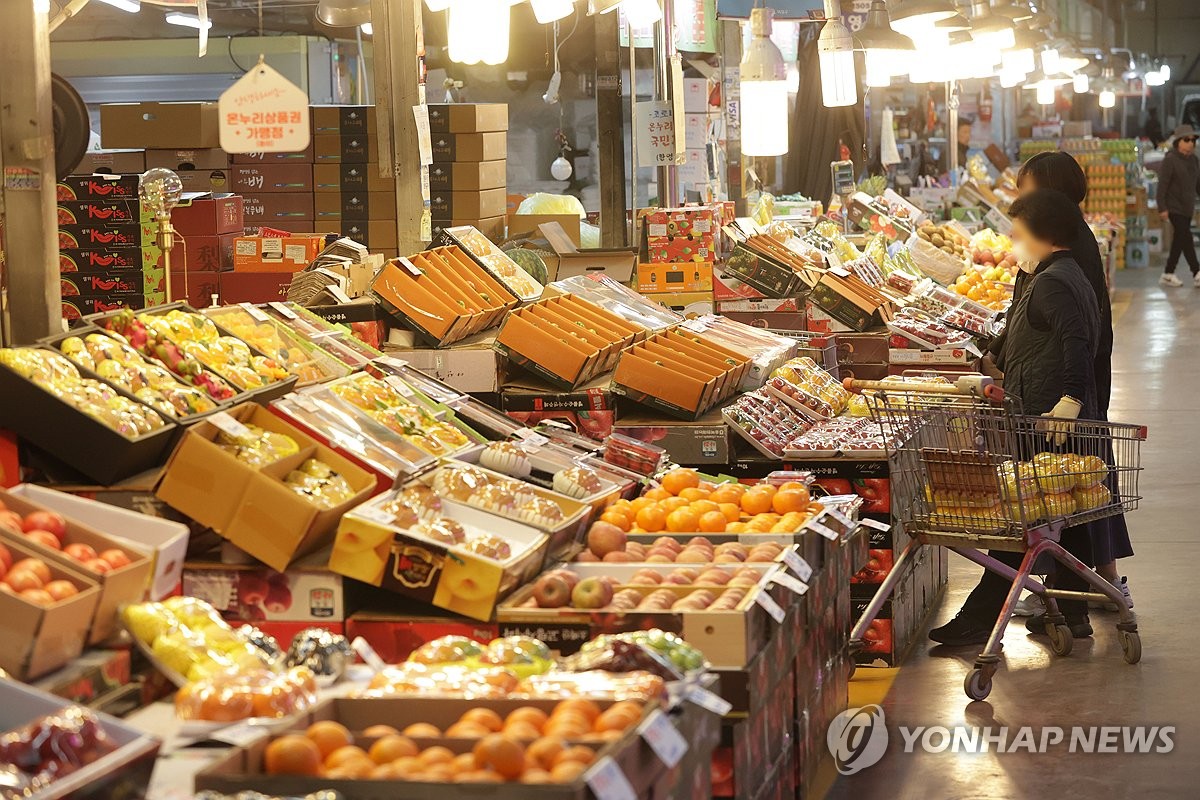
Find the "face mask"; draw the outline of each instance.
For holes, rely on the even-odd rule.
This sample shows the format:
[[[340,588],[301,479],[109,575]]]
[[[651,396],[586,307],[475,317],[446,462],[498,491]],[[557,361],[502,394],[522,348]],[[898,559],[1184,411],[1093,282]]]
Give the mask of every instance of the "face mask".
[[[1031,251],[1027,244],[1022,241],[1013,243],[1013,253],[1017,258],[1019,267],[1023,272],[1031,273],[1035,271],[1040,260]]]

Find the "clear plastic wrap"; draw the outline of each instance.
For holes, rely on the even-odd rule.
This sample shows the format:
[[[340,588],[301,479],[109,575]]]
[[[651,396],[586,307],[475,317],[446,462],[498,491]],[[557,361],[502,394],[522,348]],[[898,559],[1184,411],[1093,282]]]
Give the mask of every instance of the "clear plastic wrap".
[[[302,712],[313,706],[318,699],[316,678],[310,670],[299,666],[281,674],[265,670],[245,672],[220,673],[189,684],[178,691],[175,697],[175,708],[178,719],[214,722],[231,722],[253,718],[279,718]]]
[[[100,721],[90,710],[77,706],[71,706],[0,736],[0,763],[6,767],[0,773],[0,800],[23,800],[42,789],[92,763],[116,749],[116,745],[106,734]]]
[[[568,294],[574,295],[595,304],[632,324],[654,331],[664,330],[679,323],[682,318],[664,306],[650,300],[609,277],[602,276],[577,276],[554,282],[552,286]]]
[[[273,318],[263,311],[252,307],[229,306],[203,310],[203,314],[221,325],[235,335],[274,359],[290,373],[298,377],[300,386],[346,376],[353,369],[336,358],[312,340],[299,333],[282,319]]]

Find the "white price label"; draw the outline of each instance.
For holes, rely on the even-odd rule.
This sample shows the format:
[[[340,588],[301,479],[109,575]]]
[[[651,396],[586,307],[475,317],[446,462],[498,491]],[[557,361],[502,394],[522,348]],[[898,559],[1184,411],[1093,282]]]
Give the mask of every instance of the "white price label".
[[[308,93],[261,60],[219,97],[217,115],[220,145],[226,153],[254,153],[297,152],[305,150],[311,142]]]
[[[551,442],[548,437],[526,428],[523,428],[516,431],[516,435],[523,440],[524,444],[535,448],[547,445]]]
[[[637,794],[622,770],[611,757],[605,756],[597,761],[585,776],[586,782],[595,794],[599,800],[636,800]]]
[[[385,379],[386,383],[394,389],[402,396],[406,398],[411,398],[415,396],[413,389],[398,376],[390,376]]]
[[[671,723],[667,715],[661,711],[655,710],[637,730],[654,751],[660,760],[669,768],[674,767],[688,750],[688,744],[681,734]]]
[[[368,521],[384,525],[390,525],[394,522],[395,517],[377,506],[364,505],[354,509],[353,513],[357,516]]]
[[[270,317],[264,312],[251,303],[243,302],[238,305],[249,314],[254,321],[261,322],[266,322],[270,320]]]
[[[225,743],[238,747],[246,746],[269,735],[270,731],[265,727],[254,725],[249,722],[243,722],[215,732],[209,737],[211,740]]]
[[[838,533],[824,525],[816,521],[808,523],[808,528],[818,533],[829,540],[838,540]]]
[[[829,509],[827,512],[828,515],[843,525],[848,527],[852,527],[856,524],[848,516],[838,509]]]
[[[770,580],[775,583],[781,585],[799,595],[804,595],[809,589],[808,585],[800,580],[785,572],[780,572],[771,576]]]
[[[291,310],[285,303],[277,301],[272,301],[268,303],[268,306],[285,318],[294,320],[298,319],[298,315]]]
[[[699,686],[694,686],[687,692],[687,699],[707,710],[721,716],[728,714],[732,708],[732,704],[718,695]]]
[[[360,636],[355,638],[349,645],[370,668],[377,673],[382,672],[387,666],[386,662],[377,653],[367,641]]]
[[[784,561],[791,570],[798,576],[801,581],[808,582],[813,574],[813,570],[810,564],[801,556],[793,550],[788,550],[784,552]]]
[[[786,615],[784,610],[766,591],[759,591],[756,596],[755,601],[760,606],[778,623],[782,623]]]
[[[376,360],[381,364],[399,369],[405,368],[409,365],[407,361],[393,356],[383,356]]]
[[[873,519],[863,518],[858,522],[863,526],[880,531],[888,531],[891,529],[891,525]]]
[[[403,269],[409,273],[412,277],[417,278],[422,277],[422,273],[407,257],[400,257],[397,261]]]
[[[208,417],[209,422],[223,432],[236,439],[254,438],[249,428],[234,418],[227,412],[219,412]]]

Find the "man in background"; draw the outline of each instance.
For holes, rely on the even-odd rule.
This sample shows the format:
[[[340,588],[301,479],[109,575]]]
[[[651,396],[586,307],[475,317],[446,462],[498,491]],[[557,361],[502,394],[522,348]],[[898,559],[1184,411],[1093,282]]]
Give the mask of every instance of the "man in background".
[[[967,163],[973,125],[973,121],[968,119],[960,118],[958,122],[957,133],[958,145],[958,164],[959,168],[965,168]]]
[[[1193,126],[1184,124],[1174,129],[1172,148],[1166,153],[1159,170],[1157,204],[1161,217],[1170,223],[1172,230],[1172,241],[1164,273],[1159,280],[1163,286],[1179,287],[1184,284],[1174,273],[1181,255],[1185,258],[1193,274],[1193,285],[1200,289],[1200,263],[1197,259],[1191,228],[1191,223],[1200,189],[1200,162],[1195,155],[1197,135]]]

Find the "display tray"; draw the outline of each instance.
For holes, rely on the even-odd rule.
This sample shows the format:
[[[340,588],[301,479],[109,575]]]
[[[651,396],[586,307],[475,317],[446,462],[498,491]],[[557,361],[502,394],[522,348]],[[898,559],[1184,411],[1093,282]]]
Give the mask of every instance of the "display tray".
[[[287,324],[284,319],[273,317],[251,303],[205,309],[200,313],[227,330],[236,331],[239,338],[273,358],[297,378],[296,386],[304,386],[346,376],[354,369]],[[274,350],[264,346],[270,336],[278,341],[271,343]]]
[[[47,452],[54,454],[66,464],[99,484],[109,485],[146,471],[161,464],[175,440],[179,429],[174,422],[164,418],[164,427],[134,438],[126,437],[4,365],[0,365],[0,425]],[[79,368],[79,375],[110,385],[89,370]],[[118,387],[113,388],[129,399],[136,399]]]

